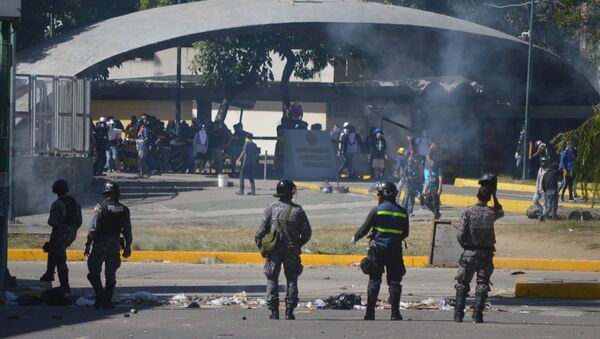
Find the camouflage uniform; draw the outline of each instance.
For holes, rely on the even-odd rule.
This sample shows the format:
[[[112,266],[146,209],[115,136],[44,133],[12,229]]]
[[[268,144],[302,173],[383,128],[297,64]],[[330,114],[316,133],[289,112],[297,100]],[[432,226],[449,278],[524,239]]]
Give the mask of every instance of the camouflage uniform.
[[[53,281],[54,269],[56,267],[61,287],[65,293],[70,293],[68,273],[66,249],[72,244],[76,237],[78,228],[82,225],[82,219],[81,208],[75,199],[70,196],[66,195],[56,200],[51,207],[48,223],[52,228],[48,250],[48,258],[46,275],[51,276]]]
[[[464,316],[464,308],[467,294],[470,290],[470,283],[474,275],[477,274],[477,280],[475,308],[475,312],[479,312],[480,316],[483,310],[489,290],[490,278],[493,272],[494,268],[492,260],[494,256],[495,247],[495,239],[494,224],[495,220],[503,217],[504,213],[501,207],[489,207],[480,203],[473,206],[467,207],[462,215],[462,220],[457,238],[464,250],[459,261],[459,266],[458,273],[456,277],[456,305],[455,310],[461,317]]]
[[[87,262],[89,272],[88,279],[94,288],[97,299],[104,299],[104,304],[110,304],[116,283],[116,272],[121,265],[120,254],[120,235],[123,235],[125,242],[124,247],[129,248],[132,242],[132,236],[130,216],[130,212],[128,208],[116,200],[107,199],[96,206],[94,216],[93,216],[86,246],[87,247],[93,244],[92,250]],[[103,262],[105,265],[105,270],[106,288],[103,290],[100,276]]]
[[[278,278],[281,270],[282,263],[287,282],[286,306],[289,308],[296,308],[298,301],[298,287],[297,280],[303,269],[300,256],[301,248],[311,239],[311,227],[307,217],[302,207],[292,202],[277,201],[266,208],[262,222],[256,233],[256,242],[259,247],[262,245],[261,240],[265,235],[274,230],[279,230],[280,234],[279,247],[274,254],[267,256],[264,268],[264,272],[267,279],[267,303],[270,310],[276,310],[279,306]],[[291,209],[286,227],[282,227],[285,218],[289,208]]]

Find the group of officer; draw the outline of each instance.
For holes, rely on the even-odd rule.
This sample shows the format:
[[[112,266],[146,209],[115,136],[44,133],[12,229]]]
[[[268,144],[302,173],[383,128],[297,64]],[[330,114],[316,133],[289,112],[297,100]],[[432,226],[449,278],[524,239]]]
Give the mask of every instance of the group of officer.
[[[403,259],[403,242],[409,235],[409,217],[407,211],[397,202],[398,190],[393,182],[380,182],[377,187],[378,204],[370,211],[365,220],[350,241],[351,245],[369,234],[369,248],[367,256],[361,262],[361,270],[369,276],[365,320],[374,320],[377,301],[383,274],[385,271],[389,288],[389,299],[391,306],[391,320],[401,320],[400,303],[402,288],[401,283],[406,271]],[[483,313],[489,289],[491,275],[494,268],[492,262],[495,250],[494,222],[505,215],[496,196],[497,180],[495,176],[487,174],[481,178],[477,204],[466,208],[462,215],[457,239],[464,251],[459,261],[459,267],[456,279],[456,302],[454,321],[463,322],[466,299],[471,281],[476,273],[477,283],[473,316],[473,321],[477,323],[483,322]],[[298,277],[302,272],[300,253],[302,247],[311,239],[311,226],[302,207],[292,201],[296,191],[296,185],[290,180],[283,180],[278,183],[276,196],[280,199],[266,208],[262,222],[256,233],[256,245],[261,248],[263,239],[271,232],[279,232],[279,240],[276,250],[267,255],[264,270],[267,280],[267,303],[271,312],[270,319],[279,319],[278,278],[282,264],[287,281],[286,308],[285,318],[289,320],[295,319],[293,312],[298,302]],[[487,205],[493,198],[493,208]]]
[[[122,254],[125,259],[131,255],[132,234],[129,209],[119,202],[120,190],[118,184],[107,182],[102,193],[106,198],[95,207],[91,225],[87,238],[84,254],[88,259],[87,263],[89,272],[87,276],[95,292],[95,308],[113,308],[112,298],[116,284],[116,272],[120,265],[120,249],[124,249]],[[52,184],[52,191],[58,197],[51,207],[48,223],[52,228],[50,239],[44,246],[44,251],[48,252],[47,270],[40,280],[49,282],[54,280],[54,269],[56,268],[62,292],[65,297],[70,297],[71,290],[69,284],[66,249],[76,240],[77,231],[82,223],[81,207],[74,198],[69,195],[69,186],[67,180],[59,179]],[[100,275],[105,264],[105,285],[103,288]],[[124,240],[122,244],[121,235]]]
[[[369,234],[369,253],[361,262],[361,268],[369,277],[365,320],[374,320],[382,276],[386,272],[391,308],[391,320],[403,320],[400,313],[401,283],[406,271],[403,259],[403,242],[409,235],[409,217],[406,210],[397,202],[398,190],[393,182],[380,182],[377,187],[377,205],[369,213],[350,241],[351,245]],[[275,197],[280,199],[267,207],[255,237],[256,245],[261,248],[268,234],[277,234],[274,249],[265,255],[264,273],[267,279],[267,304],[270,311],[269,319],[279,319],[279,301],[278,280],[282,265],[287,282],[285,320],[295,320],[294,311],[298,304],[298,278],[302,274],[301,249],[311,238],[311,226],[304,209],[293,201],[297,186],[290,180],[280,180],[277,185]],[[456,302],[454,321],[463,322],[465,304],[471,281],[476,273],[477,277],[473,322],[483,323],[483,315],[492,273],[495,241],[494,222],[505,215],[496,196],[497,182],[495,176],[487,175],[481,178],[477,204],[466,208],[462,215],[457,240],[464,250],[459,261],[459,267],[456,279]],[[104,189],[105,200],[96,206],[84,253],[88,258],[88,279],[95,291],[95,308],[113,308],[112,299],[116,282],[116,272],[121,263],[120,249],[124,258],[131,256],[132,235],[129,209],[119,202],[120,191],[116,183],[107,182]],[[60,285],[65,295],[70,293],[66,260],[66,249],[74,240],[82,222],[80,205],[68,194],[68,183],[61,179],[54,182],[52,190],[59,197],[52,205],[48,223],[53,227],[50,242],[45,248],[48,252],[48,268],[41,280],[54,281],[54,267],[58,270]],[[106,284],[102,286],[101,277],[102,263],[105,267]],[[493,208],[487,205],[493,198]]]

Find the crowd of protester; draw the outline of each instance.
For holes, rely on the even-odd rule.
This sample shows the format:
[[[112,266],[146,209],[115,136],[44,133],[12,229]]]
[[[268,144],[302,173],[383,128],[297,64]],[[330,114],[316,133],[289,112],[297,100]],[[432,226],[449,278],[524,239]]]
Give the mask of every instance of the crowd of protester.
[[[247,138],[251,133],[245,132],[241,123],[235,124],[233,133],[220,121],[213,122],[209,121],[203,122],[197,119],[193,119],[191,125],[182,120],[178,125],[173,119],[165,122],[151,115],[142,113],[141,117],[132,116],[129,122],[125,125],[118,119],[111,117],[101,117],[92,128],[92,147],[95,153],[94,174],[99,176],[105,172],[129,172],[136,173],[145,178],[163,173],[187,173],[191,174],[208,173],[221,174],[227,165],[234,175],[236,171],[235,161],[240,155]]]

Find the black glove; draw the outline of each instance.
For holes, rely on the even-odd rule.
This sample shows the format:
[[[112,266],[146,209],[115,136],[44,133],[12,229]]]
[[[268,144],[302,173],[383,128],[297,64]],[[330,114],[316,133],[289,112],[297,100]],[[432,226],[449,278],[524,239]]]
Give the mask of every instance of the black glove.
[[[48,253],[50,250],[50,244],[49,242],[45,242],[42,247],[43,252]]]

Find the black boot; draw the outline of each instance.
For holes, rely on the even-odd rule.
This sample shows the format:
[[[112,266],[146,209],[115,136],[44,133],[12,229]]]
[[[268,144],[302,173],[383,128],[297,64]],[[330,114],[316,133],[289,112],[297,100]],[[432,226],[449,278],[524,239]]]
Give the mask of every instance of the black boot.
[[[61,287],[64,294],[70,294],[71,292],[70,286],[69,283],[69,277],[68,273],[69,273],[68,269],[64,268],[66,269],[59,269],[57,270],[59,282],[60,282],[60,287]]]
[[[285,315],[285,319],[288,320],[295,320],[295,317],[293,313],[294,312],[294,308],[292,307],[286,307]]]
[[[48,270],[45,274],[40,277],[40,281],[49,282],[51,282],[55,280],[54,277],[54,272],[49,272]]]
[[[457,322],[463,322],[464,316],[464,312],[467,294],[462,291],[457,291],[456,294],[456,301],[454,315],[454,321]]]
[[[90,273],[87,277],[92,286],[94,290],[95,296],[95,301],[94,305],[95,309],[99,309],[102,307],[104,300],[104,288],[102,287],[102,283],[99,277],[94,275]]]
[[[391,295],[390,293],[391,313],[391,320],[398,321],[403,319],[400,312],[400,293],[392,293]]]
[[[269,319],[274,320],[278,320],[279,318],[279,310],[277,309],[271,309],[271,313],[269,317]]]
[[[377,297],[378,296],[373,293],[368,293],[367,302],[367,306],[366,313],[364,317],[364,320],[375,320],[375,309],[377,302]]]
[[[107,282],[105,288],[105,292],[103,306],[104,309],[111,309],[115,307],[112,301],[112,299],[114,291],[116,284],[116,282]]]
[[[483,323],[483,312],[487,298],[487,294],[477,294],[476,297],[473,314],[472,317],[474,323]]]

